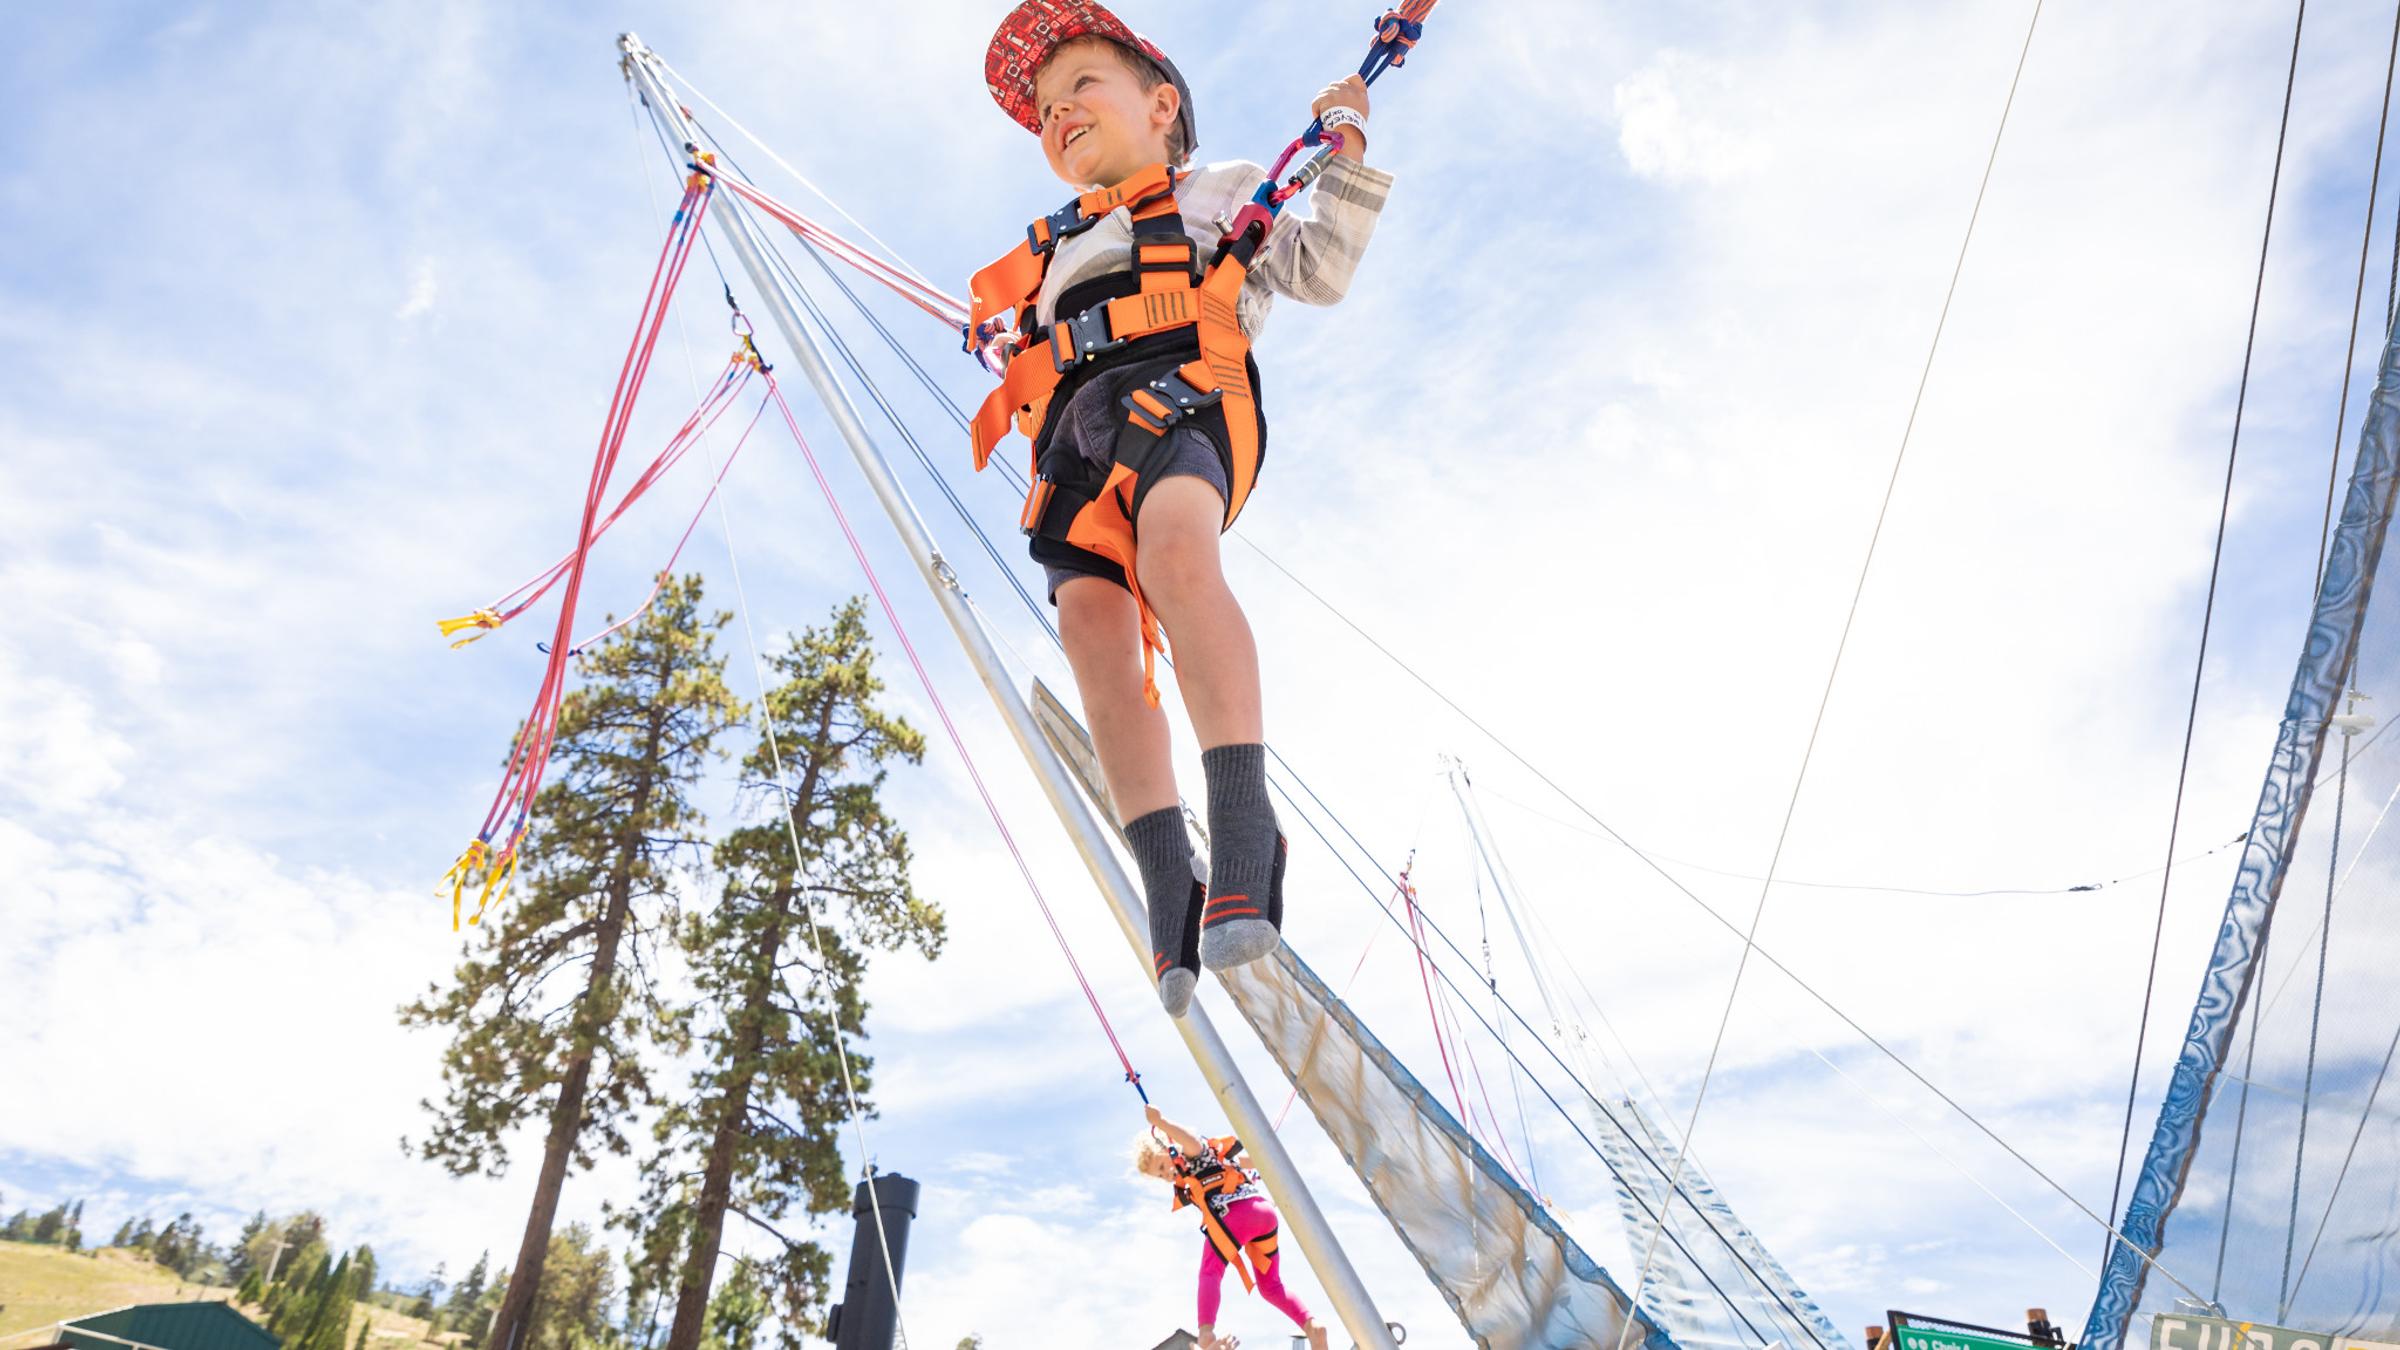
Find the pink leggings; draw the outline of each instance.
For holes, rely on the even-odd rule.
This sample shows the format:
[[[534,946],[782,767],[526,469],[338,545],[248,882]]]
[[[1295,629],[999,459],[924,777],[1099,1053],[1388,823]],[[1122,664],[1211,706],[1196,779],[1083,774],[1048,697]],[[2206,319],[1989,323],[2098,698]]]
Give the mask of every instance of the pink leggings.
[[[1264,1199],[1253,1197],[1237,1201],[1226,1209],[1225,1226],[1238,1243],[1247,1243],[1277,1230],[1280,1221],[1274,1209]],[[1227,1263],[1204,1237],[1198,1289],[1197,1321],[1200,1326],[1212,1326],[1216,1322]],[[1303,1328],[1311,1318],[1305,1307],[1286,1290],[1281,1279],[1281,1252],[1256,1274],[1257,1293]]]

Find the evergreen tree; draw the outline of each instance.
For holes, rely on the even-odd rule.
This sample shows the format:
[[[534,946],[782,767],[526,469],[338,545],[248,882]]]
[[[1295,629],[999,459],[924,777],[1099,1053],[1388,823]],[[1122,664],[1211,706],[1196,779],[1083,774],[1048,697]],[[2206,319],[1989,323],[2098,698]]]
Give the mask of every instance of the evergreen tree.
[[[487,1251],[482,1253],[467,1275],[453,1289],[444,1309],[444,1319],[450,1330],[467,1333],[472,1336],[476,1329],[470,1325],[468,1320],[484,1295],[489,1278],[488,1267],[489,1255]]]
[[[356,1339],[351,1350],[368,1350],[370,1332],[372,1325],[371,1319],[361,1318]]]
[[[52,1209],[44,1212],[34,1223],[30,1239],[36,1243],[57,1244],[62,1240],[68,1223],[69,1205],[62,1203]]]
[[[36,1220],[29,1210],[21,1209],[8,1219],[4,1227],[0,1227],[0,1239],[15,1241],[32,1241],[36,1226]]]
[[[511,1272],[505,1266],[496,1272],[491,1282],[466,1315],[469,1331],[469,1346],[482,1347],[491,1345],[491,1330],[511,1282]]]
[[[253,1252],[254,1243],[269,1226],[266,1214],[261,1209],[245,1224],[226,1253],[227,1281],[238,1286],[246,1284],[249,1277],[257,1267]]]
[[[590,1167],[597,1146],[627,1152],[621,1124],[652,1097],[642,1051],[669,1028],[643,947],[659,933],[648,913],[672,908],[675,882],[702,841],[689,793],[711,757],[715,735],[741,716],[712,645],[730,614],[703,615],[697,576],[665,583],[647,612],[577,660],[584,687],[566,697],[559,715],[555,753],[561,771],[535,802],[524,896],[485,926],[481,951],[459,964],[449,989],[435,987],[400,1012],[405,1025],[448,1027],[454,1035],[444,1057],[444,1101],[427,1104],[434,1130],[412,1150],[458,1175],[501,1172],[506,1166],[505,1139],[522,1122],[546,1116],[549,1128],[516,1264],[489,1337],[496,1350],[522,1350],[519,1331],[539,1288],[569,1163]]]
[[[263,1296],[263,1284],[260,1271],[254,1268],[244,1275],[235,1295],[235,1302],[255,1306],[259,1304]]]
[[[279,1262],[273,1257],[271,1245],[267,1259],[273,1270],[275,1282],[304,1284],[327,1259],[328,1249],[325,1239],[325,1219],[314,1211],[303,1211],[281,1223],[278,1240],[283,1246]]]
[[[420,1287],[417,1298],[410,1306],[410,1315],[425,1322],[428,1336],[436,1329],[434,1325],[439,1315],[438,1299],[446,1285],[446,1264],[438,1262]]]
[[[732,1274],[711,1298],[704,1337],[701,1342],[702,1350],[755,1350],[760,1329],[772,1310],[766,1291],[762,1288],[753,1265],[747,1261],[739,1261]]]
[[[343,1350],[355,1302],[355,1286],[348,1256],[344,1255],[330,1267],[321,1266],[311,1282],[304,1312],[294,1315],[289,1324],[296,1329],[285,1341],[283,1350]]]
[[[153,1261],[188,1278],[206,1254],[202,1227],[189,1211],[182,1213],[151,1240],[150,1250]]]
[[[888,764],[919,762],[924,738],[882,707],[863,603],[853,599],[774,659],[782,683],[768,697],[771,732],[744,762],[745,781],[763,812],[720,842],[715,857],[725,879],[719,905],[680,924],[677,936],[692,968],[699,1040],[709,1059],[689,1098],[667,1105],[656,1128],[663,1156],[637,1211],[618,1220],[636,1233],[638,1283],[673,1287],[675,1311],[665,1350],[700,1350],[727,1216],[738,1216],[782,1244],[755,1276],[777,1304],[786,1347],[820,1323],[832,1258],[818,1242],[789,1238],[776,1226],[795,1206],[806,1216],[844,1212],[851,1195],[838,1150],[838,1127],[847,1111],[838,1045],[862,1037],[865,1003],[858,987],[870,949],[915,948],[929,958],[938,954],[945,930],[941,911],[913,893],[907,837],[879,801]],[[865,1110],[869,1059],[851,1051],[852,1084]],[[698,1155],[698,1181],[682,1156]]]
[[[553,1236],[540,1288],[519,1350],[584,1350],[607,1343],[611,1333],[606,1315],[615,1293],[614,1263],[608,1250],[596,1244],[591,1227],[578,1221]]]
[[[108,1246],[123,1248],[130,1245],[134,1229],[134,1220],[129,1216],[120,1225],[113,1235]]]
[[[377,1272],[377,1262],[370,1246],[361,1243],[350,1255],[354,1297],[363,1300],[370,1300],[374,1292]]]

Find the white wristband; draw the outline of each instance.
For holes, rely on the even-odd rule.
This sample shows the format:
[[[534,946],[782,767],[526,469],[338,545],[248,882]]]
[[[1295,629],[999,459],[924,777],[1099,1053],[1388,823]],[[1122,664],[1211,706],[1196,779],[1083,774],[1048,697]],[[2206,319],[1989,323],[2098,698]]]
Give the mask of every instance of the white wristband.
[[[1363,141],[1366,126],[1366,118],[1354,109],[1344,105],[1335,105],[1327,109],[1318,116],[1323,129],[1329,132],[1344,128],[1355,128]]]

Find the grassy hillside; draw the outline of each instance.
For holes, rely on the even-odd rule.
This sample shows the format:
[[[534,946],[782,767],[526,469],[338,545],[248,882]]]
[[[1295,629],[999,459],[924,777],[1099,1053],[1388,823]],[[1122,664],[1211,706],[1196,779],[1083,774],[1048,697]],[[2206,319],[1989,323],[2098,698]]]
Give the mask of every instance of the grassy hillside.
[[[74,1255],[54,1246],[0,1241],[0,1339],[24,1345],[39,1339],[20,1335],[56,1322],[137,1303],[230,1299],[231,1290],[185,1282],[141,1253],[112,1248]],[[370,1346],[394,1350],[425,1340],[426,1323],[383,1307],[361,1304],[362,1312],[371,1321]],[[246,1307],[242,1310],[256,1320],[263,1319],[259,1309]]]
[[[94,1253],[70,1254],[55,1246],[0,1241],[0,1337],[7,1337],[65,1319],[136,1303],[179,1301],[224,1296],[231,1291],[213,1291],[185,1282],[141,1253],[106,1248]]]

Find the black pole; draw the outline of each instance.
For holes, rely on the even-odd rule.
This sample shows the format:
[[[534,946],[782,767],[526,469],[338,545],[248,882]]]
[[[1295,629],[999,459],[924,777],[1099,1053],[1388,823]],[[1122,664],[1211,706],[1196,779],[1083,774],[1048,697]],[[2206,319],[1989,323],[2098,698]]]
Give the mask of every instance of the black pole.
[[[842,1301],[830,1310],[826,1329],[837,1350],[892,1350],[898,1328],[897,1293],[904,1274],[908,1234],[919,1197],[919,1183],[898,1174],[880,1174],[859,1183],[854,1198],[855,1229]],[[884,1258],[889,1251],[888,1276]]]

